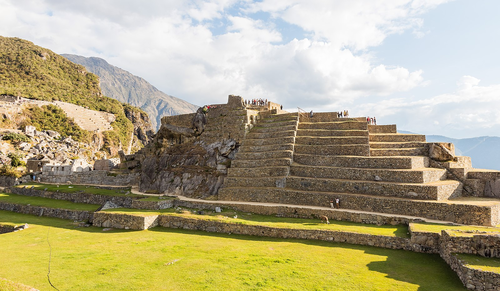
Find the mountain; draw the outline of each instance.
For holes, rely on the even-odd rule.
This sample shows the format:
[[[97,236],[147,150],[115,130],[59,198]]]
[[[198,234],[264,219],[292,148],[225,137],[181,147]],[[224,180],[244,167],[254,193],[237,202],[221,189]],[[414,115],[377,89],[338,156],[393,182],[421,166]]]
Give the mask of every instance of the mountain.
[[[99,133],[89,132],[89,136],[96,135],[103,143],[103,147],[111,156],[116,155],[118,150],[132,147],[136,149],[149,141],[151,129],[151,124],[146,114],[142,110],[103,95],[99,83],[99,77],[87,71],[84,66],[76,64],[50,50],[36,45],[29,41],[18,38],[0,36],[0,95],[22,97],[44,101],[60,101],[80,106],[90,110],[112,113],[115,118],[111,124],[112,129],[103,131]],[[33,124],[34,120],[28,116],[24,123],[10,125],[22,129],[27,125]],[[64,113],[54,112],[57,118],[61,118]],[[38,114],[50,114],[51,108],[46,108],[44,113]],[[4,124],[9,123],[10,119],[5,118]],[[37,130],[46,130],[47,128],[37,128]],[[19,114],[25,116],[28,114]]]
[[[115,99],[141,108],[150,116],[153,126],[157,131],[161,123],[161,117],[195,112],[199,107],[189,103],[181,99],[170,96],[160,91],[145,80],[126,71],[110,64],[103,59],[95,57],[86,57],[68,54],[62,54],[62,56],[75,63],[82,65],[89,71],[100,77],[100,84],[103,94]]]
[[[428,142],[452,142],[455,146],[457,156],[468,156],[472,158],[472,165],[476,168],[500,170],[500,137],[485,136],[472,138],[456,139],[438,135],[428,135],[426,137]]]

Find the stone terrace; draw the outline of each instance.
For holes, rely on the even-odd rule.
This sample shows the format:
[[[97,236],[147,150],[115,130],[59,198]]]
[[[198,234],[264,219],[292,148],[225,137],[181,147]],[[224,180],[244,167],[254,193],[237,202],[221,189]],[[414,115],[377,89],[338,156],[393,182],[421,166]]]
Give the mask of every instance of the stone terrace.
[[[377,213],[413,216],[463,224],[496,225],[500,223],[500,199],[483,197],[485,176],[500,177],[497,171],[484,171],[471,169],[470,158],[458,156],[455,162],[437,163],[428,157],[429,147],[424,135],[397,133],[396,125],[368,125],[365,118],[337,118],[336,113],[316,113],[312,118],[296,113],[263,115],[257,124],[246,136],[233,162],[219,195],[219,200],[277,203],[296,205],[328,206],[331,200],[340,199],[340,208]],[[463,191],[465,183],[468,191]]]

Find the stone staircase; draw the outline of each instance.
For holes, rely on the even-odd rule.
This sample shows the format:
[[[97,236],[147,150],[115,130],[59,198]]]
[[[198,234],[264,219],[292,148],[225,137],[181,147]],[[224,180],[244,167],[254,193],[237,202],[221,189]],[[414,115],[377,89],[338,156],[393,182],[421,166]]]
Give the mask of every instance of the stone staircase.
[[[459,180],[450,178],[447,169],[429,167],[428,148],[424,135],[397,133],[395,126],[385,126],[367,125],[365,118],[338,118],[317,113],[312,118],[301,116],[298,123],[296,115],[290,114],[270,116],[261,120],[247,135],[230,169],[223,187],[219,192],[219,200],[263,202],[297,205],[328,206],[330,201],[340,199],[341,209],[346,209],[389,214],[408,215],[437,220],[465,224],[494,225],[500,223],[500,203],[486,203],[462,197],[463,183]]]

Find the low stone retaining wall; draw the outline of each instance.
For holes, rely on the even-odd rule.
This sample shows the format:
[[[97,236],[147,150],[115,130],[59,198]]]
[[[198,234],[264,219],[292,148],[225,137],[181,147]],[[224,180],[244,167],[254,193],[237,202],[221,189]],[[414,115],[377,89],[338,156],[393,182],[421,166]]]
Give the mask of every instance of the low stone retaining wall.
[[[99,212],[95,212],[93,219],[93,225],[99,227],[108,227],[122,229],[143,230],[148,229],[154,227],[158,225],[158,215],[140,216],[119,213]]]
[[[172,199],[165,200],[159,201],[142,201],[141,199],[137,199],[132,201],[132,208],[137,209],[138,209],[158,210],[163,209],[172,208],[174,204],[174,200]]]
[[[454,255],[450,255],[446,261],[454,271],[455,271],[466,288],[470,290],[499,291],[500,283],[500,274],[491,272],[474,269],[467,266],[459,258]]]
[[[9,187],[15,185],[17,178],[16,177],[8,176],[1,176],[0,174],[0,186],[3,187]]]
[[[80,172],[62,176],[42,174],[36,177],[40,177],[42,183],[58,183],[62,184],[70,181],[74,184],[82,184],[103,185],[132,186],[139,185],[140,173],[122,174],[118,174],[110,173],[106,171],[92,171],[88,172]]]
[[[70,220],[85,221],[92,221],[93,213],[88,211],[72,210],[61,209],[45,207],[38,206],[24,205],[2,202],[0,202],[0,210],[4,210],[9,211],[26,214],[33,215],[41,216],[52,217]]]
[[[361,213],[330,209],[299,208],[283,206],[267,206],[238,204],[228,204],[220,205],[211,204],[191,203],[187,201],[178,200],[174,204],[178,206],[190,208],[209,209],[214,210],[216,206],[223,208],[231,208],[238,211],[247,212],[264,215],[276,215],[280,217],[299,218],[318,218],[323,215],[326,216],[331,220],[348,221],[362,223],[381,225],[387,224],[392,225],[403,224],[407,225],[411,222],[418,221],[422,221],[418,218],[410,219],[406,217],[391,215],[384,216],[371,213]]]
[[[454,236],[451,231],[444,230],[441,234],[441,250],[442,256],[447,256],[451,253],[458,253],[478,255],[485,257],[500,258],[500,235],[495,235],[484,233],[474,233],[470,236]]]
[[[113,196],[92,194],[77,192],[73,193],[53,192],[34,189],[27,187],[28,188],[11,187],[10,191],[15,194],[27,196],[33,196],[54,199],[71,201],[77,203],[97,204],[102,205],[108,201],[110,201],[117,205],[127,208],[129,208],[132,206],[132,202],[138,198],[133,197],[119,196]]]
[[[277,228],[264,226],[254,225],[234,224],[216,221],[210,221],[174,216],[160,215],[158,225],[163,227],[184,229],[205,231],[209,232],[226,233],[267,237],[271,237],[287,239],[304,239],[319,240],[346,243],[379,247],[393,249],[413,250],[409,238],[394,237],[373,235],[348,232],[343,232],[323,230],[290,229],[284,228]]]

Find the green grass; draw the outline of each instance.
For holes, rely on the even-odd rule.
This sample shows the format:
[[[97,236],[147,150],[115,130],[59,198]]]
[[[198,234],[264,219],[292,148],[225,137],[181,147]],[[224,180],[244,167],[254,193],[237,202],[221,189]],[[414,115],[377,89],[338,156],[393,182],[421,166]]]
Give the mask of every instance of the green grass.
[[[460,226],[428,223],[411,223],[410,226],[411,230],[415,231],[424,232],[438,233],[440,234],[442,230],[457,230],[457,232],[453,232],[454,234],[459,235],[474,235],[473,231],[474,232],[485,232],[500,233],[500,228],[498,227],[475,226],[461,225]],[[472,232],[470,233],[464,233],[462,232]]]
[[[487,258],[485,257],[468,254],[455,254],[458,258],[464,262],[468,267],[479,270],[492,272],[500,274],[500,258]]]
[[[155,210],[144,210],[119,208],[117,209],[107,209],[106,212],[121,213],[144,216],[157,214],[178,216],[204,220],[218,221],[226,223],[252,225],[259,225],[278,228],[307,229],[327,230],[351,232],[376,235],[404,237],[408,237],[408,228],[403,225],[389,226],[391,225],[376,226],[378,225],[356,223],[344,221],[338,221],[332,220],[329,224],[321,223],[319,219],[287,218],[272,216],[252,214],[228,210],[226,210],[221,213],[216,213],[209,211],[204,211],[203,215],[196,214],[189,210],[185,210],[181,212],[177,212],[173,209]],[[237,218],[233,217],[237,214]]]
[[[47,271],[49,259],[49,240],[52,250],[50,279],[59,290],[420,290],[465,290],[457,276],[438,256],[405,251],[327,242],[303,240],[289,240],[209,233],[195,231],[173,230],[158,227],[147,231],[134,231],[116,230],[104,232],[96,227],[78,228],[71,222],[60,219],[32,216],[0,211],[0,221],[20,224],[29,223],[29,228],[19,232],[0,235],[0,261],[10,263],[0,265],[0,277],[42,290],[52,290],[47,281]]]
[[[140,197],[144,197],[143,195],[131,194],[133,193],[126,194],[127,191],[130,192],[130,187],[125,190],[121,189],[117,190],[104,189],[96,187],[91,186],[79,185],[74,185],[60,184],[59,186],[51,184],[31,183],[24,183],[15,187],[21,188],[26,186],[29,187],[33,186],[34,189],[41,190],[47,189],[47,191],[54,192],[58,191],[65,193],[72,193],[81,192],[91,194],[100,195],[117,196]]]
[[[69,201],[38,197],[25,196],[13,194],[0,193],[0,202],[4,202],[17,204],[37,206],[64,209],[70,210],[95,211],[101,205],[78,203],[74,203]]]

